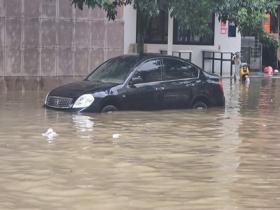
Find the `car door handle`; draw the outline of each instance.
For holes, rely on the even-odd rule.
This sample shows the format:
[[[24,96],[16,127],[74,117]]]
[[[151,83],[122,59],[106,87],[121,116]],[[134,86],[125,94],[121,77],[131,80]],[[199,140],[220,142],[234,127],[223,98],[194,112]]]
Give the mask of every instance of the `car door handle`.
[[[189,84],[189,85],[187,83],[187,86],[190,86],[192,87],[200,83],[202,81],[199,80],[195,80],[197,81],[194,81],[190,83]]]
[[[166,89],[163,87],[158,88],[154,89],[157,91],[162,91]]]

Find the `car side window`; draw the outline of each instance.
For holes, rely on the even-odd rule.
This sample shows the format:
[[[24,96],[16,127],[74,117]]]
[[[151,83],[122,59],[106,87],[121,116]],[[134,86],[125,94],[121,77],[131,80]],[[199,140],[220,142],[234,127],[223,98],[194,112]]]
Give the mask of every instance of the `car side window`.
[[[173,80],[182,79],[197,78],[198,76],[198,69],[194,66],[189,63],[176,59],[164,59],[163,62],[164,68],[163,75],[163,79],[166,80]]]
[[[141,77],[142,81],[138,83],[147,83],[151,82],[160,81],[162,80],[161,60],[157,59],[155,60],[151,60],[144,63],[139,66],[139,68],[134,76],[135,77]]]

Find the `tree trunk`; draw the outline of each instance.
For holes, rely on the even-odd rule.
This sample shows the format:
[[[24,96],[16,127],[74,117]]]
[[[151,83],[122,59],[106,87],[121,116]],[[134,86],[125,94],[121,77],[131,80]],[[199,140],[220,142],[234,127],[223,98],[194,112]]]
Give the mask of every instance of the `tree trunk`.
[[[137,44],[137,53],[139,54],[143,54],[144,52],[144,36],[145,32],[144,28],[145,30],[144,24],[146,24],[148,23],[145,23],[144,18],[145,20],[144,15],[142,11],[138,9],[137,11],[138,13],[138,19],[139,17],[138,23],[138,27]]]

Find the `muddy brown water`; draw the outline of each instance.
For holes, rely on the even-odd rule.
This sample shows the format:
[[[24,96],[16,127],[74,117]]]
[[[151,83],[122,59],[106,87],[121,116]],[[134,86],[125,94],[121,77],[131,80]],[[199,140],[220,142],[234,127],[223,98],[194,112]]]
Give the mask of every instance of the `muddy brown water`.
[[[280,79],[266,78],[252,78],[250,85],[235,83],[228,79],[224,80],[226,103],[225,109],[215,108],[207,111],[179,110],[148,112],[118,112],[110,114],[81,114],[58,112],[41,108],[45,95],[51,87],[37,88],[16,88],[10,91],[2,79],[0,96],[0,209],[8,210],[23,209],[52,209],[136,210],[140,209],[155,210],[174,210],[195,209],[199,210],[268,209],[279,209],[280,203]],[[59,135],[49,139],[41,135],[51,128]]]

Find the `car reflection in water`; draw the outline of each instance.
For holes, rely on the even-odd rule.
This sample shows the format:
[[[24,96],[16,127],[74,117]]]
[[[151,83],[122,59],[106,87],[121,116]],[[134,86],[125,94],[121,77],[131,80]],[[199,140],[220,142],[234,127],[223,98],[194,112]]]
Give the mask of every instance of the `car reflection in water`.
[[[92,133],[93,129],[94,131],[94,126],[95,124],[93,118],[89,116],[77,114],[73,115],[72,116],[73,124],[75,128],[79,134],[80,137],[84,139],[89,139],[93,138]]]
[[[45,100],[45,106],[48,108],[81,112],[107,112],[121,110],[148,110],[171,109],[196,108],[203,109],[215,106],[224,106],[225,102],[222,80],[216,75],[207,73],[193,64],[185,60],[176,57],[153,54],[144,54],[142,55],[134,55],[120,56],[109,60],[102,64],[96,69],[83,81],[64,85],[50,91]]]

